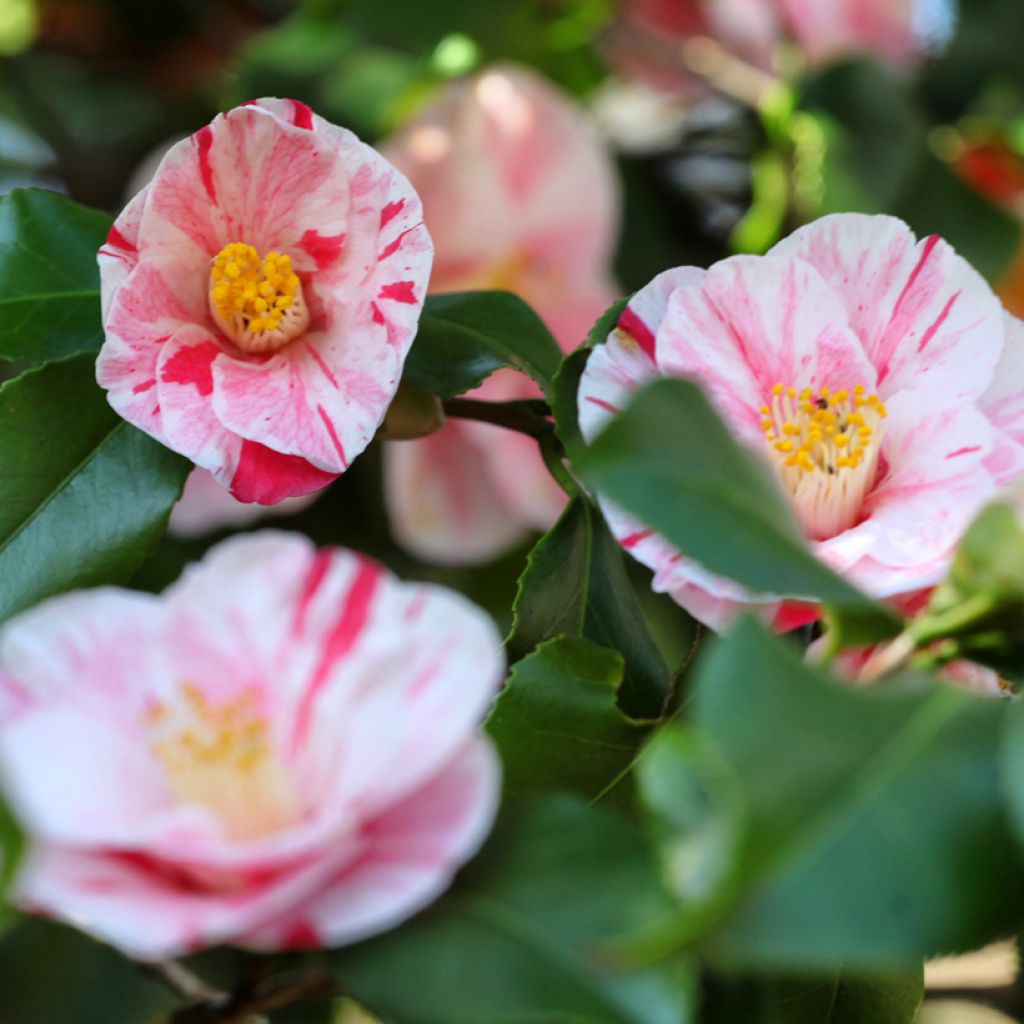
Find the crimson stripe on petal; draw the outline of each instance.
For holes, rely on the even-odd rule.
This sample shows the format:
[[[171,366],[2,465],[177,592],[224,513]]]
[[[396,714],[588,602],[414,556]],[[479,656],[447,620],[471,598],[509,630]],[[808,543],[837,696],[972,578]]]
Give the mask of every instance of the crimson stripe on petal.
[[[399,199],[385,205],[381,211],[380,222],[381,230],[404,209],[405,199]]]
[[[301,747],[307,737],[315,702],[336,664],[350,652],[369,621],[369,612],[382,575],[380,568],[371,560],[357,556],[358,566],[355,577],[350,586],[340,615],[326,639],[322,656],[313,673],[296,715],[295,729],[292,746],[293,752]]]
[[[969,454],[977,452],[981,450],[981,446],[970,446],[961,448],[947,454],[944,458],[948,460]]]
[[[654,360],[656,343],[654,334],[650,329],[628,305],[623,311],[619,319],[617,326],[635,339],[644,353]]]
[[[183,347],[167,360],[161,371],[161,380],[166,383],[178,384],[184,386],[193,385],[201,396],[208,396],[213,392],[212,362],[221,351],[214,341],[206,341],[199,345]]]
[[[317,406],[318,413],[328,432],[342,464],[344,468],[348,468],[348,463],[344,449],[334,425],[323,406],[319,404]]]
[[[345,232],[334,236],[324,236],[314,229],[308,229],[301,238],[299,244],[315,262],[318,269],[322,270],[337,260],[344,246],[346,238]]]
[[[128,252],[132,253],[137,252],[137,246],[128,240],[119,230],[115,224],[111,226],[107,238],[107,243]]]
[[[917,348],[918,353],[923,352],[939,330],[948,317],[954,304],[960,296],[962,292],[958,291],[948,300],[945,306],[936,320],[927,330],[922,337]]]
[[[306,577],[296,610],[295,619],[293,625],[293,635],[300,636],[306,626],[306,617],[312,601],[324,580],[333,560],[333,552],[329,549],[322,549],[317,551]]]
[[[290,101],[293,108],[293,124],[297,127],[309,130],[313,130],[313,113],[310,107],[302,102],[294,99]]]
[[[213,133],[210,125],[205,125],[195,136],[198,152],[198,157],[200,172],[203,183],[211,202],[216,204],[217,200],[210,155],[213,142]]]
[[[338,389],[340,385],[336,376],[315,347],[308,342],[304,342],[305,346],[308,350],[319,368],[334,388]]]
[[[585,400],[590,403],[608,412],[617,415],[622,411],[619,408],[604,400],[593,396],[586,396]]]
[[[414,283],[411,281],[400,281],[385,285],[378,294],[377,298],[384,299],[389,299],[400,303],[409,304],[415,304],[417,300],[415,293]]]

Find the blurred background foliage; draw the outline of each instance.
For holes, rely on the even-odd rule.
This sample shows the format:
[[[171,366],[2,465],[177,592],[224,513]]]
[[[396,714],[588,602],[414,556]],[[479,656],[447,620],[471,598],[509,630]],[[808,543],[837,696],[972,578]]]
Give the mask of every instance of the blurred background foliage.
[[[163,0],[0,0],[0,192],[31,185],[57,190],[86,205],[116,212],[131,193],[141,164],[224,108],[258,95],[292,96],[372,142],[392,133],[441,83],[499,59],[536,67],[590,108],[615,151],[623,192],[622,228],[614,267],[624,292],[633,291],[666,267],[688,263],[705,265],[736,251],[763,251],[796,226],[823,213],[847,209],[897,214],[920,233],[940,232],[986,275],[1011,309],[1024,314],[1024,13],[1020,0],[963,0],[950,46],[913,75],[897,73],[866,57],[844,60],[807,74],[766,81],[752,94],[669,101],[655,107],[629,106],[629,88],[609,65],[621,14],[612,0]],[[70,1021],[139,1024],[156,1019],[169,1006],[160,988],[125,962],[61,927],[35,922],[17,925],[0,940],[0,1020],[12,1024],[63,1024]],[[393,544],[383,505],[379,448],[373,448],[314,505],[285,524],[323,543],[350,545],[378,558],[407,578],[431,579],[458,588],[492,612],[505,628],[529,543],[482,570],[439,568],[419,563]],[[659,646],[669,665],[686,665],[696,629],[677,605],[652,593],[643,570],[630,560],[629,570]],[[159,590],[223,534],[196,541],[164,540],[137,575],[135,586]],[[732,993],[762,983],[728,978],[712,985],[711,1000],[721,1022],[730,1021]],[[244,957],[221,953],[203,963],[205,973],[237,972]],[[922,1022],[997,1020],[936,1006]],[[326,1022],[335,1009],[323,1007],[279,1017],[283,1023]],[[813,1007],[786,1020],[822,1020]]]

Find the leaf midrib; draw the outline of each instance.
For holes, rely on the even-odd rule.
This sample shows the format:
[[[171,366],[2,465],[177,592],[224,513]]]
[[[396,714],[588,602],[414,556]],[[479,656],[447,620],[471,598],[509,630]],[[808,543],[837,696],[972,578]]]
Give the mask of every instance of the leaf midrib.
[[[19,295],[0,297],[0,307],[37,302],[99,298],[101,292],[97,289],[80,289],[55,292],[35,293],[28,295]]]

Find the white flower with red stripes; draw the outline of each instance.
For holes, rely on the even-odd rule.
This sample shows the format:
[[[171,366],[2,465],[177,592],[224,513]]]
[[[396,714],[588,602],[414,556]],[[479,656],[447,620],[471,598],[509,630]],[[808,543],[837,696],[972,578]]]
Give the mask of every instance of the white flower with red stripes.
[[[590,440],[644,382],[660,376],[688,376],[702,385],[737,439],[771,463],[817,556],[876,598],[906,597],[928,589],[944,577],[957,542],[972,517],[1000,486],[1024,476],[1024,324],[1004,311],[984,280],[937,235],[918,241],[903,222],[891,217],[838,213],[800,229],[763,256],[736,256],[704,270],[686,266],[662,273],[631,299],[613,333],[589,358],[579,391],[579,424]],[[817,606],[751,593],[707,571],[637,520],[605,502],[609,523],[621,544],[655,573],[652,584],[715,629],[743,608],[755,608],[783,629],[817,618]]]
[[[129,421],[209,471],[239,499],[269,504],[324,487],[368,445],[394,394],[416,329],[431,267],[432,247],[416,192],[395,168],[350,132],[326,122],[297,100],[262,99],[230,110],[168,151],[151,181],[119,215],[99,256],[105,340],[96,371],[113,407]]]
[[[25,909],[61,919],[140,959],[164,958],[222,942],[270,950],[341,945],[395,925],[433,899],[480,843],[492,824],[500,786],[496,754],[477,728],[503,676],[502,642],[490,618],[459,596],[436,586],[401,583],[374,562],[347,551],[315,549],[298,535],[266,532],[224,542],[160,597],[110,588],[57,597],[9,622],[0,633],[0,781],[30,840],[15,883],[14,899]]]

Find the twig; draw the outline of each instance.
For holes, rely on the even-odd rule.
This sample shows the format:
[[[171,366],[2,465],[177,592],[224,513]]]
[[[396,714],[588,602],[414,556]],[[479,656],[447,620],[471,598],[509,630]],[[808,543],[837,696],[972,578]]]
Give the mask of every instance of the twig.
[[[144,972],[150,975],[174,993],[191,1002],[208,1001],[227,997],[225,993],[211,986],[187,967],[175,960],[166,960],[153,963],[140,963],[139,965]]]
[[[551,412],[546,402],[538,399],[504,402],[490,402],[464,398],[450,398],[442,402],[445,415],[449,417],[469,419],[496,425],[539,439],[552,432],[554,428],[550,418]]]
[[[302,969],[278,974],[258,981],[233,993],[218,993],[212,998],[201,999],[173,1013],[168,1019],[167,1024],[267,1024],[267,1019],[262,1015],[308,1000],[333,998],[341,993],[333,977],[326,969]]]

